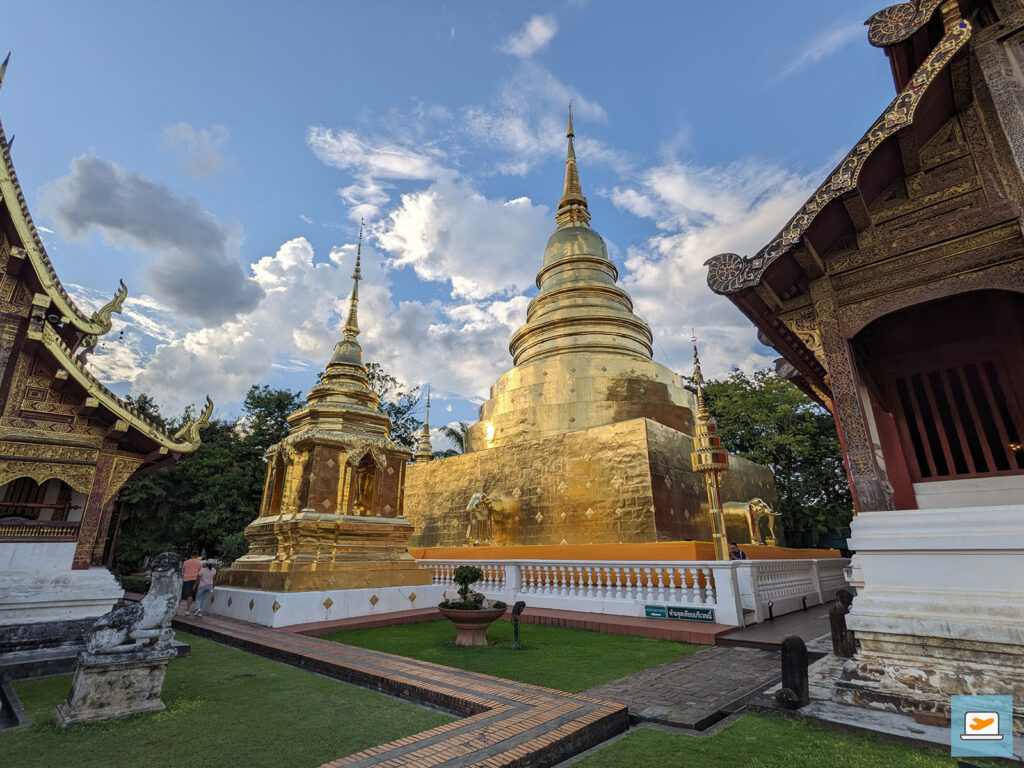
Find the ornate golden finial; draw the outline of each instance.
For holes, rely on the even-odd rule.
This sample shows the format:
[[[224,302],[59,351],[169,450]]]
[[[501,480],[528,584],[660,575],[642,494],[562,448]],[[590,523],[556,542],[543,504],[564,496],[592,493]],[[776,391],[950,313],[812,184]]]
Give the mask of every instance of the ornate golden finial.
[[[694,355],[694,367],[693,380],[697,387],[698,408],[699,416],[703,416],[707,414],[703,390],[703,384],[704,380],[702,375],[697,346],[697,338],[692,328],[691,330],[691,341],[693,345]]]
[[[1,64],[0,62],[0,86],[2,86],[7,67],[11,54],[9,51]]]
[[[111,325],[111,316],[114,312],[120,314],[125,300],[128,294],[128,290],[122,278],[119,281],[119,288],[112,300],[92,314],[90,321],[97,323],[104,329],[104,333],[109,332]]]
[[[563,195],[559,201],[555,219],[559,228],[571,224],[589,225],[590,217],[586,198],[583,196],[578,171],[574,147],[574,134],[572,118],[572,107],[570,101],[567,134],[568,145]]]
[[[210,419],[212,415],[214,404],[211,398],[207,394],[206,401],[206,405],[199,418],[189,420],[174,434],[173,439],[176,441],[181,441],[193,445],[193,450],[198,449],[201,443],[201,438],[200,431],[207,428],[210,424]]]
[[[359,333],[357,318],[358,292],[358,284],[361,277],[361,247],[364,223],[361,219],[355,266],[352,277],[354,281],[354,285],[350,303],[349,313],[344,328],[344,338],[347,340],[354,340]]]

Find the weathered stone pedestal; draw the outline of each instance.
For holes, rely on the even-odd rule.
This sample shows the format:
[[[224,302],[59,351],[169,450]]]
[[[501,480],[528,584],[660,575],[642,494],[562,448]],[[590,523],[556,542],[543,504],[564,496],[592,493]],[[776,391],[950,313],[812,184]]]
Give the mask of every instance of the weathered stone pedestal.
[[[907,714],[920,710],[950,715],[950,695],[981,694],[1014,696],[1013,732],[1024,735],[1024,505],[999,506],[860,513],[853,521],[850,547],[857,551],[864,581],[846,621],[860,645],[854,658],[847,662],[833,692],[837,701]]]
[[[160,696],[168,662],[177,655],[177,651],[173,648],[131,657],[81,653],[71,690],[66,700],[55,708],[54,717],[58,725],[67,726],[79,723],[121,718],[143,713],[164,711],[165,707]]]

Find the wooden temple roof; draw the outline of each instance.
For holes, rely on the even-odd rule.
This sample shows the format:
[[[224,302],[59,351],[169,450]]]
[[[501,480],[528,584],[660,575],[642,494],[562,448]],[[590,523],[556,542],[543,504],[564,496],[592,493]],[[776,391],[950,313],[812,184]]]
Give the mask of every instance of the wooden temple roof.
[[[147,461],[159,462],[174,455],[193,453],[201,443],[199,431],[208,425],[213,406],[209,396],[200,418],[191,420],[172,436],[102,384],[85,366],[85,353],[95,347],[98,338],[112,330],[112,313],[119,313],[128,292],[122,280],[113,300],[89,316],[79,308],[61,283],[32,219],[11,158],[11,147],[0,121],[0,232],[9,246],[7,270],[35,290],[26,337],[26,344],[39,346],[54,363],[59,386],[72,381],[83,391],[82,413],[101,409],[109,413],[111,420],[110,430],[128,450],[147,455]],[[0,66],[1,86],[9,55]],[[18,307],[10,306],[3,311],[19,311]]]

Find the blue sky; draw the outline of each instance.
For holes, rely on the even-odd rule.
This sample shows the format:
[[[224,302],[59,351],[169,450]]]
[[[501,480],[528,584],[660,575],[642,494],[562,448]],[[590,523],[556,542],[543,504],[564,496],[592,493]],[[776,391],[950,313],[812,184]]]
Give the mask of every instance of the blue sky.
[[[707,373],[767,365],[774,355],[756,343],[752,325],[706,287],[702,261],[723,250],[752,253],[775,233],[894,96],[885,56],[867,44],[863,22],[881,2],[533,2],[57,3],[43,0],[7,8],[0,47],[13,51],[0,106],[19,176],[58,273],[84,307],[103,304],[123,276],[131,292],[125,313],[90,366],[117,392],[150,391],[170,413],[210,392],[224,417],[238,415],[240,398],[253,382],[308,390],[341,333],[360,216],[367,220],[360,312],[365,359],[379,361],[405,381],[434,387],[434,426],[451,419],[471,420],[490,383],[511,365],[506,340],[523,321],[563,180],[566,102],[573,98],[581,179],[596,229],[606,240],[626,288],[654,332],[659,361],[687,372],[689,328],[697,328]]]

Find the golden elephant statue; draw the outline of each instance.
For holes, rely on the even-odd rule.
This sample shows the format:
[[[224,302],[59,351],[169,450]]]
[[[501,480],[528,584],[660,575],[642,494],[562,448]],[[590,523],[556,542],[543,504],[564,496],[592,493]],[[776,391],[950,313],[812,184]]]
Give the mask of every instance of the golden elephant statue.
[[[491,497],[479,491],[473,495],[467,507],[468,524],[466,534],[467,543],[475,546],[480,544],[497,545],[506,545],[510,543],[509,526],[519,509],[519,502],[499,496]]]
[[[781,516],[781,512],[776,512],[762,499],[756,498],[745,502],[726,502],[723,507],[728,540],[741,542],[745,539],[753,544],[775,546],[777,542],[776,526],[776,519]],[[768,536],[762,537],[760,520],[767,517]]]

